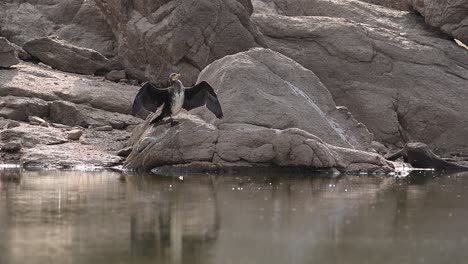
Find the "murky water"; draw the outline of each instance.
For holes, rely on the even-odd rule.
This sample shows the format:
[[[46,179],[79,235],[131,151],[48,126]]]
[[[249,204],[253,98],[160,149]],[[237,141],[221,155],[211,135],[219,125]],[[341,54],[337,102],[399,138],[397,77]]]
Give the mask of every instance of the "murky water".
[[[205,264],[236,263],[277,264],[292,263],[468,263],[468,174],[420,177],[400,180],[381,177],[340,177],[332,179],[315,175],[293,176],[284,175],[254,176],[195,176],[183,178],[151,175],[126,177],[114,172],[101,172],[45,171],[35,172],[0,170],[0,264],[69,263],[79,264],[92,263],[201,263]]]

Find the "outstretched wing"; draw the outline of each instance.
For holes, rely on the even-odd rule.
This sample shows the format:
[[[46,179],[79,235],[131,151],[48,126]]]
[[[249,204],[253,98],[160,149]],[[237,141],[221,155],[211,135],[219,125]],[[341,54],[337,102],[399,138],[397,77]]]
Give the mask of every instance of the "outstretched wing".
[[[167,101],[170,95],[168,89],[159,89],[150,83],[149,82],[145,82],[139,91],[134,100],[132,110],[132,115],[136,115],[144,109],[148,111],[155,112],[161,105]]]
[[[192,109],[200,107],[206,105],[209,110],[214,113],[217,118],[223,118],[223,113],[221,107],[216,94],[213,89],[206,81],[203,81],[198,84],[192,87],[185,90],[185,98],[183,108],[188,111]]]

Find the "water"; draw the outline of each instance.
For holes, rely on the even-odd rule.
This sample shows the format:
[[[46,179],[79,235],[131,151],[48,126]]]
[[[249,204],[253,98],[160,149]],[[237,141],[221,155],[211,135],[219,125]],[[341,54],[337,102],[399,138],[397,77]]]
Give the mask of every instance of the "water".
[[[282,264],[289,263],[468,263],[468,174],[430,175],[407,179],[347,176],[332,179],[315,175],[219,176],[206,175],[175,177],[148,175],[125,176],[112,172],[36,171],[0,170],[0,264],[69,263],[201,263],[205,264],[234,263]]]

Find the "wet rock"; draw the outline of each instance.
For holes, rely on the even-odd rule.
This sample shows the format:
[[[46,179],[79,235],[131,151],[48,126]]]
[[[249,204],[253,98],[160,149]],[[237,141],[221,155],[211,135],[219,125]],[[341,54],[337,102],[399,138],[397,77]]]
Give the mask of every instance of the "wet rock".
[[[453,0],[449,1],[431,0],[426,0],[422,1],[418,0],[405,0],[412,8],[423,16],[425,20],[430,26],[438,28],[444,32],[462,41],[463,43],[468,44],[468,0]]]
[[[252,9],[250,1],[226,0],[215,0],[187,1],[163,0],[149,1],[137,0],[129,4],[124,0],[96,0],[107,20],[118,37],[119,55],[123,60],[127,73],[140,79],[163,84],[171,72],[180,71],[184,82],[190,84],[195,81],[201,69],[216,59],[241,51],[264,44],[261,36],[249,19]]]
[[[83,131],[78,129],[73,129],[75,130],[68,131],[66,132],[67,136],[68,139],[73,140],[79,140],[82,135],[83,135]]]
[[[24,44],[23,48],[30,54],[44,63],[56,69],[68,72],[91,75],[92,74],[107,72],[111,70],[111,62],[102,55],[96,51],[91,49],[75,46],[63,40],[53,37],[44,37],[38,39],[32,40]]]
[[[113,70],[106,74],[105,78],[108,80],[112,81],[117,82],[121,80],[126,79],[126,72],[123,70]]]
[[[0,109],[0,116],[6,118],[14,120],[23,121],[29,121],[29,117],[32,115],[43,117],[47,116],[49,112],[49,106],[47,102],[41,99],[36,98],[32,98],[11,96],[0,97],[0,101],[4,105]]]
[[[375,10],[380,18],[357,11],[353,7],[348,10],[341,8],[339,2],[345,4],[351,1],[314,1],[321,4],[324,9],[302,7],[313,15],[321,12],[322,16],[292,17],[277,15],[256,14],[253,18],[272,49],[288,56],[314,72],[331,92],[336,103],[347,107],[356,119],[363,123],[375,136],[375,140],[393,146],[413,140],[426,142],[441,152],[454,151],[468,152],[468,135],[465,129],[468,125],[468,106],[465,101],[468,96],[467,84],[468,76],[468,53],[451,41],[440,39],[437,34],[418,25],[418,21],[415,15],[404,13],[405,18],[398,12],[389,10],[381,13],[379,7]],[[337,43],[347,43],[342,46]]]
[[[8,68],[19,63],[20,62],[17,56],[17,54],[14,46],[11,45],[11,44],[6,38],[0,37],[0,68]]]
[[[279,53],[266,49],[256,48],[248,51],[228,56],[214,62],[205,68],[200,75],[198,81],[206,81],[214,87],[223,108],[224,118],[218,121],[214,115],[205,108],[192,111],[211,123],[222,124],[226,123],[247,124],[276,129],[299,128],[316,136],[326,142],[334,145],[359,149],[365,149],[371,144],[372,136],[364,125],[358,123],[347,109],[343,107],[337,107],[330,93],[327,89],[313,73],[289,58]]]
[[[393,161],[401,157],[403,157],[406,162],[410,163],[413,167],[418,168],[433,168],[437,170],[454,171],[468,171],[468,166],[465,166],[450,162],[444,160],[435,154],[430,150],[429,146],[423,143],[417,142],[412,142],[406,144],[404,148],[396,153],[389,156],[387,159]]]
[[[19,152],[22,148],[22,144],[19,142],[7,142],[1,146],[1,151],[6,152]]]

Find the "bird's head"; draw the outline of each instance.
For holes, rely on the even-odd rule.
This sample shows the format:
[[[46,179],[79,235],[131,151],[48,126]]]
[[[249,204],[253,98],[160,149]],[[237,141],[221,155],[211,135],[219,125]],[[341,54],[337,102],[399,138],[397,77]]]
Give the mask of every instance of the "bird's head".
[[[175,81],[179,80],[180,74],[178,73],[171,73],[169,77],[169,81],[172,85]]]

